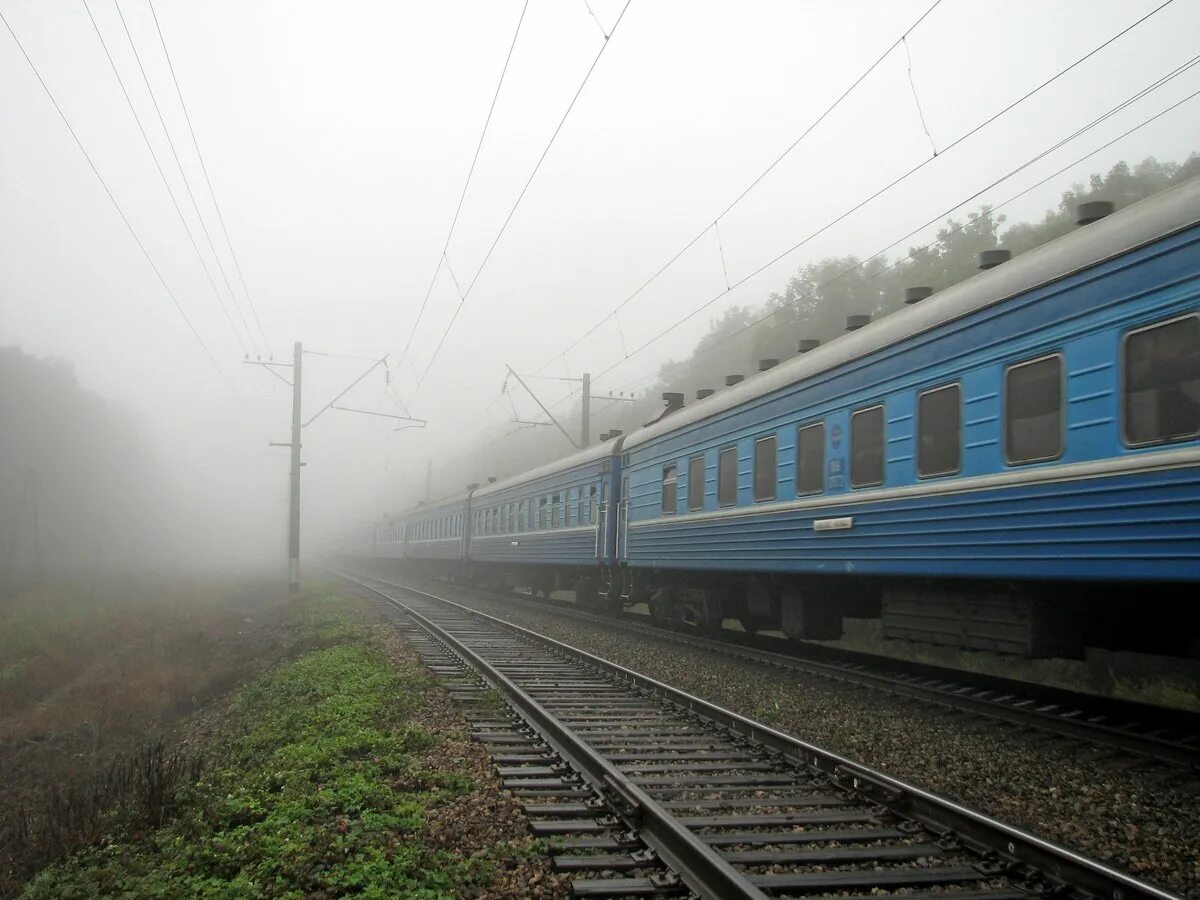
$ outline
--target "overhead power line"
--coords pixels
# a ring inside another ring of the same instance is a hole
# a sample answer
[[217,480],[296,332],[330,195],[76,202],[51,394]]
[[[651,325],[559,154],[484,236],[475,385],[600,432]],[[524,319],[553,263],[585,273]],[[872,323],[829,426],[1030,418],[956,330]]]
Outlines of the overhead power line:
[[270,342],[263,328],[256,306],[248,289],[239,260],[229,235],[222,211],[215,193],[182,92],[152,0],[147,0],[180,104],[211,200],[217,215],[218,221],[246,299],[257,327],[258,332],[269,357],[273,358]]
[[693,318],[732,291],[810,242],[913,176],[981,131],[1135,29],[1176,0],[1165,1],[999,110],[966,131],[940,151],[927,157],[817,229],[738,280],[652,337],[646,342],[630,351],[621,359],[598,374],[597,379],[610,372],[626,360],[638,354]]
[[648,278],[623,300],[565,348],[535,371],[542,372],[560,358],[564,356],[594,333],[654,282],[710,231],[719,228],[719,220],[730,213],[816,129],[902,44],[907,47],[907,39],[936,9],[943,0],[935,0],[909,27],[874,59],[835,100],[831,103],[763,170],[724,208]]
[[180,316],[187,325],[189,330],[223,380],[229,385],[224,372],[220,367],[212,353],[192,322],[185,312],[123,210],[110,189],[51,91],[1,10],[0,18],[61,119],[135,242]]
[[426,309],[434,286],[443,264],[448,265],[447,254],[477,163],[520,32],[530,0],[525,0],[488,112],[448,232],[431,281],[400,355],[399,362],[403,362],[406,357]]
[[255,343],[254,336],[247,323],[230,285],[226,272],[216,251],[206,223],[200,210],[160,107],[126,20],[117,0],[112,1],[117,12],[154,109],[193,208],[199,221],[209,249],[213,256],[232,303],[244,330],[249,337],[251,344]]
[[[1084,126],[972,194],[881,249],[817,285],[811,291],[796,299],[811,299],[822,289],[864,267],[868,262],[930,227],[1046,156],[1074,140],[1200,63],[1198,55]],[[1061,167],[1040,180],[988,209],[986,214],[990,216],[1066,172],[1194,99],[1200,95],[1197,90]],[[716,341],[706,348],[711,351],[783,312],[785,308],[775,308]],[[967,227],[968,221],[946,230],[944,235],[917,248],[918,253],[943,244]],[[900,257],[871,276],[876,278],[900,265],[908,257]],[[656,372],[621,385],[623,390],[658,377]]]
[[625,4],[588,69],[512,207],[469,284],[439,340],[431,357],[417,383],[418,392],[440,352],[461,311],[485,268],[555,141],[609,44],[611,38],[620,24],[632,0],[626,0]]
[[196,255],[209,282],[218,303],[243,352],[248,352],[246,341],[237,327],[218,288],[207,263],[200,250],[190,227],[158,159],[138,113],[133,103],[101,31],[88,3],[84,0],[83,5],[120,88],[140,132],[152,160]]

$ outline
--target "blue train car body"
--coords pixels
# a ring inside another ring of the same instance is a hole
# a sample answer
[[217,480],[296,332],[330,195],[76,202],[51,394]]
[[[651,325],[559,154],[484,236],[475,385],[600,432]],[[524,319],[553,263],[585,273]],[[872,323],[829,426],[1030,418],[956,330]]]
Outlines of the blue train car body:
[[733,615],[750,628],[778,628],[799,637],[837,637],[845,615],[883,615],[885,635],[934,640],[947,633],[966,646],[1040,654],[1060,651],[1101,619],[1128,630],[1130,605],[1118,586],[1153,583],[1156,599],[1186,597],[1200,581],[1200,179],[1190,180],[678,411],[632,434],[405,518],[401,528],[405,558],[464,562],[472,573],[549,590],[574,584],[580,596],[624,603],[647,602],[653,614],[712,626]]

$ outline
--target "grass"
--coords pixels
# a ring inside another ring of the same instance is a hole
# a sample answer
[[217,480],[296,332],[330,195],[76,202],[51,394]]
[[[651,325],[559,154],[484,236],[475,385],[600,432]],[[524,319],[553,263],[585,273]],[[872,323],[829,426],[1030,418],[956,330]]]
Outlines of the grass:
[[310,651],[260,676],[233,696],[225,725],[204,751],[208,762],[200,774],[168,790],[159,807],[169,811],[158,828],[143,817],[125,820],[104,840],[43,871],[25,888],[25,898],[78,898],[100,896],[288,897],[393,896],[425,898],[462,896],[490,879],[496,863],[486,852],[465,859],[447,850],[430,850],[422,833],[428,808],[471,790],[467,778],[427,766],[422,758],[435,751],[438,738],[412,721],[410,715],[431,683],[417,670],[399,670],[388,658],[377,638],[337,597],[324,596],[302,601],[295,616]]

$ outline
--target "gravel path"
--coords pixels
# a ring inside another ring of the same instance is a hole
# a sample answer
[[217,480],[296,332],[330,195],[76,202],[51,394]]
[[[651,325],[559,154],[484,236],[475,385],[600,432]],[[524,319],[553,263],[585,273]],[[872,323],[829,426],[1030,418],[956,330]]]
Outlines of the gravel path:
[[1200,900],[1200,804],[1195,780],[1168,769],[1105,757],[1092,749],[856,687],[779,670],[716,653],[663,642],[546,611],[519,608],[440,584],[438,593],[618,663],[946,797],[1193,898]]

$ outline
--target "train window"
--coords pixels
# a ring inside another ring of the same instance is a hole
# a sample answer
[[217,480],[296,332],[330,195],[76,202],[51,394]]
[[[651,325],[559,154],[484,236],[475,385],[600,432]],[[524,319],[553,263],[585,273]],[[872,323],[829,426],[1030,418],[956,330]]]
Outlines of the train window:
[[957,473],[961,469],[962,447],[962,410],[961,385],[955,384],[924,392],[918,396],[918,474],[922,477],[933,477]]
[[548,522],[547,497],[543,497],[539,498],[538,525],[539,530],[546,529]]
[[777,439],[774,435],[756,440],[754,451],[754,497],[756,501],[775,500],[777,492],[777,470],[778,466]]
[[1027,362],[1021,362],[1004,370],[1004,457],[1011,464],[1055,460],[1063,454],[1062,380],[1062,356],[1056,354]]
[[796,443],[796,470],[795,479],[797,495],[820,493],[824,487],[825,445],[824,422],[800,427],[797,432]]
[[552,499],[551,516],[551,527],[557,528],[561,526],[562,522],[562,499],[561,494],[555,494]]
[[596,486],[592,485],[589,489],[589,523],[594,524],[598,524],[598,491]]
[[1124,437],[1127,444],[1137,446],[1193,439],[1200,435],[1200,316],[1193,314],[1131,332],[1125,338],[1123,348],[1123,393]]
[[858,487],[881,485],[884,479],[884,411],[882,405],[856,411],[851,418],[851,486]]
[[689,461],[688,480],[688,507],[689,511],[703,510],[706,481],[706,465],[704,456],[696,456]]
[[677,505],[677,465],[670,465],[663,468],[661,491],[661,510],[663,515],[676,515]]
[[718,456],[718,505],[723,506],[730,506],[737,503],[737,450],[735,446],[721,450]]

